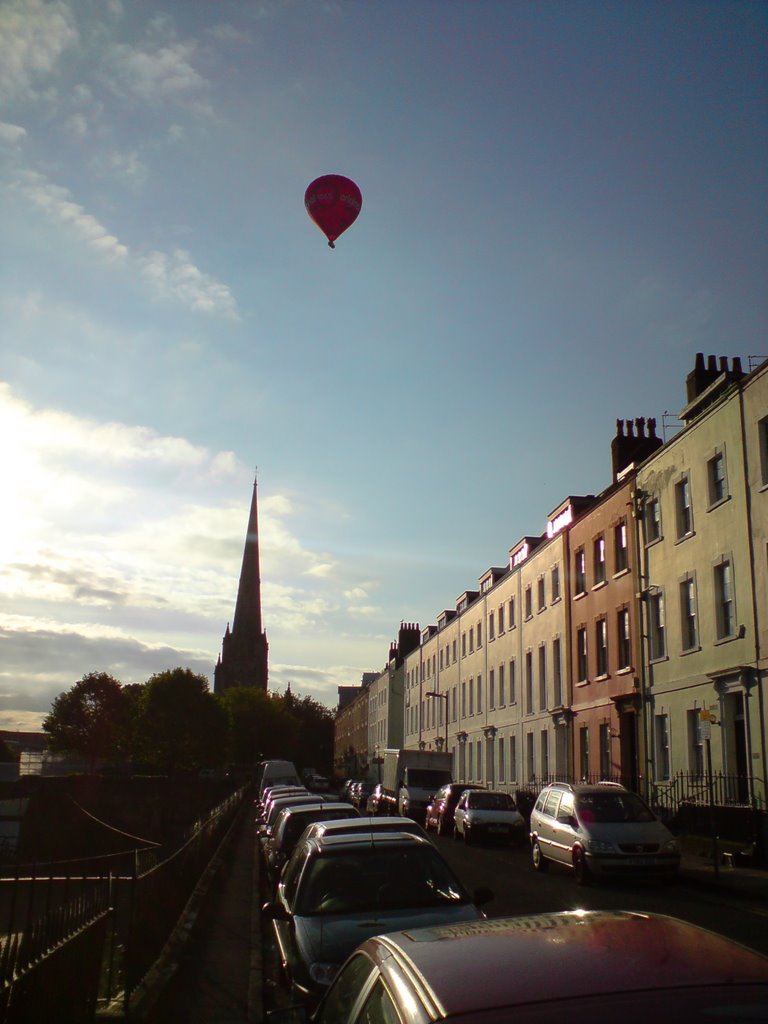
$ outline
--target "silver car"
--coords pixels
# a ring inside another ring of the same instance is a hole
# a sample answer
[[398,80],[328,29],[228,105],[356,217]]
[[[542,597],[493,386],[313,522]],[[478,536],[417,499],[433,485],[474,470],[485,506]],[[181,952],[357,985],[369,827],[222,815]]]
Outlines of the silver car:
[[676,839],[638,795],[617,784],[573,785],[566,783],[554,783],[541,790],[531,815],[530,832],[532,867],[538,871],[545,871],[551,861],[573,869],[577,884],[587,884],[594,876],[611,877],[646,874],[674,879],[680,867],[680,850]]

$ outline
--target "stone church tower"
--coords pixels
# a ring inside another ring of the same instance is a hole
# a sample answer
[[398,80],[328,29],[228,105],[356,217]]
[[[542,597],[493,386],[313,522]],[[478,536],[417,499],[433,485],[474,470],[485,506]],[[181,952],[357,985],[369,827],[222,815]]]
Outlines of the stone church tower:
[[253,492],[232,630],[228,625],[222,641],[222,650],[214,670],[214,693],[220,693],[232,687],[256,687],[266,691],[268,686],[268,646],[266,634],[262,627],[257,495],[257,481],[254,479]]

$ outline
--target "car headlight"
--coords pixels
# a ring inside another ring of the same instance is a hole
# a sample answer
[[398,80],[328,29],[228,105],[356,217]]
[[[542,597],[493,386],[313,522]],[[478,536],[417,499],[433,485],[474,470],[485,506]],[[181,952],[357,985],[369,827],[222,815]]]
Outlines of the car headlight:
[[329,986],[340,968],[340,964],[332,963],[315,962],[310,965],[309,972],[310,978],[317,984],[325,986]]
[[592,839],[587,841],[586,846],[589,852],[594,853],[610,853],[615,852],[615,847],[613,843],[605,841],[601,841]]
[[675,839],[670,839],[664,844],[662,848],[662,852],[668,854],[675,854],[679,853],[679,842]]

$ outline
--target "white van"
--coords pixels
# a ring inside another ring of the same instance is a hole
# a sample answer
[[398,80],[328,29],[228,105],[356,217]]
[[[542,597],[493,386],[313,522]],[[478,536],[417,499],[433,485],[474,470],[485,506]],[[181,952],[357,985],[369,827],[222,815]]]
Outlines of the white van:
[[299,788],[303,785],[293,762],[285,760],[267,760],[263,765],[259,782],[259,800],[265,789],[279,785],[295,785]]

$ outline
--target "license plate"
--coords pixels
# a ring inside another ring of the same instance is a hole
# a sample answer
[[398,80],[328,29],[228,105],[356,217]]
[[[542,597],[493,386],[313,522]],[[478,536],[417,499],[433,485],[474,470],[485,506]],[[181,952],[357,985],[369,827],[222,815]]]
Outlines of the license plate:
[[488,831],[494,833],[506,833],[509,831],[509,827],[505,825],[488,825]]
[[632,856],[621,858],[620,863],[629,866],[652,866],[658,864],[658,859],[654,857]]

